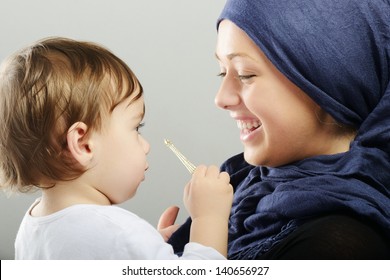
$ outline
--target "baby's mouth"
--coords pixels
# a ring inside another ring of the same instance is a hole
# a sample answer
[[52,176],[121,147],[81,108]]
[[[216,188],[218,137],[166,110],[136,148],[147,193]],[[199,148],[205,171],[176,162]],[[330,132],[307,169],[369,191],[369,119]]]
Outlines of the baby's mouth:
[[237,125],[241,132],[241,133],[246,134],[248,134],[252,132],[261,126],[261,122],[258,120],[237,120]]

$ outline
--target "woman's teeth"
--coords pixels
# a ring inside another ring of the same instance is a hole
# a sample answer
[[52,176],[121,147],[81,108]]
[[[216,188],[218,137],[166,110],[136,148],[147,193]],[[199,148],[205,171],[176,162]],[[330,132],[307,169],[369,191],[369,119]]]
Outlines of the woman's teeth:
[[237,123],[238,128],[242,131],[252,131],[261,126],[261,122],[257,120],[247,121],[238,120]]

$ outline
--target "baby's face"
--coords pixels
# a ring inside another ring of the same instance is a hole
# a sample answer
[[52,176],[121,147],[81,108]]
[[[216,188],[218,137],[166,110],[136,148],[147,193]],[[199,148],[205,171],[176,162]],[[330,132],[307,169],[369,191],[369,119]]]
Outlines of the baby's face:
[[130,97],[116,107],[108,118],[99,136],[95,138],[95,145],[96,165],[92,168],[95,175],[95,185],[97,189],[108,197],[112,203],[118,204],[123,202],[134,196],[138,187],[145,177],[145,171],[149,168],[146,157],[150,148],[149,143],[140,135],[139,130],[144,114],[144,97],[134,100]]
[[240,130],[240,137],[244,147],[244,154],[247,162],[254,165],[279,166],[309,157],[318,155],[335,153],[336,142],[334,133],[328,123],[320,122],[318,116],[322,111],[320,107],[309,98],[305,93],[292,83],[280,72],[273,65],[247,34],[230,21],[224,19],[219,26],[216,54],[220,65],[222,82],[215,99],[216,105],[230,112],[231,117],[235,119]]

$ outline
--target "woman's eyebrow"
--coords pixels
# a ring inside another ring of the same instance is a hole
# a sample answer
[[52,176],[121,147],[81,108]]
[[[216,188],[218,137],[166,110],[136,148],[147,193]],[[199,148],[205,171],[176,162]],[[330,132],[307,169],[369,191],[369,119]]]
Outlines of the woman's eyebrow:
[[[239,52],[233,52],[235,53],[230,53],[226,55],[226,58],[230,61],[237,57],[245,58],[249,58],[248,59],[256,61],[254,58],[249,55],[245,53]],[[216,57],[218,61],[222,61],[221,60],[217,53],[215,53],[215,57]]]
[[[233,53],[227,54],[226,56],[228,60],[231,60],[235,58],[236,57],[243,57],[248,58],[254,60],[254,59],[245,53],[235,52]],[[221,60],[220,59],[217,53],[215,53],[215,58],[216,56],[217,60]]]

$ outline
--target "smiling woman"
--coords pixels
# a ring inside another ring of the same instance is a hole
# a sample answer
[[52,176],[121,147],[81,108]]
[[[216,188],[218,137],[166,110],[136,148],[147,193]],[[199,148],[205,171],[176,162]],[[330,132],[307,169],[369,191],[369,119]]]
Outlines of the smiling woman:
[[[341,129],[330,115],[324,111],[300,89],[291,82],[280,72],[276,68],[246,34],[232,22],[225,20],[220,23],[216,51],[219,61],[223,80],[215,99],[218,106],[229,111],[231,116],[238,122],[241,128],[241,137],[245,150],[244,155],[247,162],[253,165],[278,166],[313,156],[341,153],[349,150],[349,146],[355,135],[349,130]],[[322,114],[325,118],[320,121],[317,116]]]
[[[235,189],[233,205],[229,222],[228,258],[233,259],[388,259],[390,255],[390,159],[390,86],[389,65],[390,57],[388,16],[390,12],[390,5],[387,1],[355,0],[346,2],[311,0],[278,0],[272,1],[228,0],[217,22],[218,34],[216,53],[222,79],[215,101],[218,107],[228,111],[240,129],[244,152],[227,160],[221,169],[231,174],[231,182]],[[188,222],[169,240],[178,251],[186,238]]]

